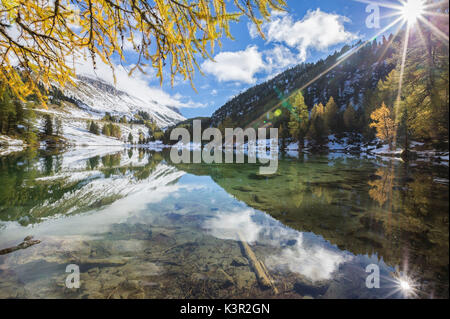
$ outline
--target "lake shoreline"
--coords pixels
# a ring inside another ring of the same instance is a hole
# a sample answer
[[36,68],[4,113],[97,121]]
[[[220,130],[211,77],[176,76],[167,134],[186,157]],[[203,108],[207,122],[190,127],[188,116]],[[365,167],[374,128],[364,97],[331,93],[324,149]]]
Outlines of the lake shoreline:
[[[279,152],[279,155],[298,158],[301,154],[311,155],[332,154],[342,154],[354,156],[363,156],[375,158],[393,159],[411,163],[420,162],[427,162],[432,165],[440,165],[449,166],[448,152],[437,152],[436,150],[416,152],[412,150],[413,156],[408,159],[402,156],[403,151],[387,152],[358,151],[354,151],[338,149],[333,150],[327,149],[316,150],[306,149],[300,151],[287,149]],[[144,145],[135,145],[125,144],[123,145],[75,145],[66,145],[62,147],[32,147],[25,145],[4,145],[0,146],[0,157],[25,152],[29,150],[40,150],[46,152],[52,152],[56,153],[74,150],[79,150],[95,148],[100,148],[104,150],[111,149],[111,153],[119,149],[144,149],[159,152],[169,149],[173,146],[163,145],[152,146]]]

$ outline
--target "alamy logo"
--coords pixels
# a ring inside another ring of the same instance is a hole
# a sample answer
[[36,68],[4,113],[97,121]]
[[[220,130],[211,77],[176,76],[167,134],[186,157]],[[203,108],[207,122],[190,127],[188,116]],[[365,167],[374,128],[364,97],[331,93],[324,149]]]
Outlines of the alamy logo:
[[372,28],[379,29],[380,27],[380,9],[379,5],[371,3],[366,8],[366,13],[370,13],[366,19],[366,27],[370,29],[374,29]]
[[66,279],[65,283],[67,288],[71,289],[75,289],[80,288],[80,271],[79,266],[74,264],[71,264],[66,267],[66,273],[70,273],[66,278]]
[[370,289],[374,288],[379,289],[380,287],[380,270],[378,265],[374,264],[371,264],[366,267],[366,273],[371,273],[367,276],[366,281],[366,287]]
[[[184,163],[199,163],[203,162],[208,164],[215,163],[223,163],[223,153],[225,158],[225,163],[245,163],[245,153],[247,153],[248,163],[257,163],[257,159],[261,164],[268,164],[270,165],[260,167],[260,174],[265,175],[270,175],[276,173],[278,166],[278,128],[269,128],[269,139],[267,136],[267,128],[258,128],[257,132],[252,128],[248,128],[244,130],[240,128],[225,128],[225,141],[223,145],[223,137],[221,131],[216,128],[208,128],[202,132],[201,120],[193,120],[193,139],[191,142],[191,133],[185,128],[176,128],[171,131],[170,140],[179,142],[171,148],[170,157],[175,164]],[[202,147],[202,141],[210,142]],[[191,158],[191,147],[192,149],[192,161]]]

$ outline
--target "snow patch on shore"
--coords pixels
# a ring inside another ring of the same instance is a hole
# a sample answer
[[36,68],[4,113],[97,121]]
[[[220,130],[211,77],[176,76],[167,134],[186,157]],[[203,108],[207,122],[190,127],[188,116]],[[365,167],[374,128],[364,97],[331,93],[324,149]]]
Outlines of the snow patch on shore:
[[384,145],[380,148],[379,148],[371,150],[369,151],[373,154],[380,155],[400,155],[402,154],[404,150],[400,148],[396,148],[395,150],[391,150],[389,149],[389,145]]
[[14,139],[4,135],[0,135],[0,156],[8,155],[8,154],[16,152],[19,152],[23,151],[24,147],[24,143],[22,140]]

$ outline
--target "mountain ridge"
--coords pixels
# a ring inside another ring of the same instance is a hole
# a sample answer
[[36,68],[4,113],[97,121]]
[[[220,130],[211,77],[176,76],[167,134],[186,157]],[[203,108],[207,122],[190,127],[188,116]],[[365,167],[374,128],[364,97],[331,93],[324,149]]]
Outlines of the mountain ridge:
[[[304,86],[317,77],[315,81],[302,90],[306,103],[310,111],[314,105],[319,103],[326,104],[329,98],[333,96],[339,108],[343,108],[350,102],[356,107],[361,106],[365,93],[375,88],[378,82],[385,79],[395,66],[389,59],[394,52],[390,45],[394,41],[399,41],[399,38],[395,38],[391,35],[387,40],[384,36],[380,42],[376,40],[365,45],[361,41],[352,46],[346,45],[339,51],[314,63],[301,63],[280,73],[271,79],[250,88],[231,99],[213,113],[211,117],[212,126],[218,126],[228,118],[239,127],[245,127],[270,110],[281,104],[284,99]],[[337,66],[328,72],[321,74],[334,65]]]
[[154,120],[159,127],[165,127],[173,125],[185,119],[175,107],[164,105],[155,100],[150,100],[146,101],[141,98],[124,91],[118,89],[109,83],[99,78],[95,78],[84,74],[78,75],[75,81],[76,86],[68,86],[62,90],[62,94],[77,105],[81,109],[85,110],[95,116],[103,117],[107,112],[120,117],[125,116],[130,119],[140,111],[147,112]]

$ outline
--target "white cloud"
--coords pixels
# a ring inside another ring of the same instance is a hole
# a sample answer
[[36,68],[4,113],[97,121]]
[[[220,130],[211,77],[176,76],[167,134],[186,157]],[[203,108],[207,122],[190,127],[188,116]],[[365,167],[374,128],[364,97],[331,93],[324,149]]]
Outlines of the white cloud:
[[[123,50],[126,52],[132,52],[137,53],[135,48],[134,47],[135,44],[138,48],[138,46],[142,45],[142,37],[139,33],[135,32],[134,34],[133,32],[133,42],[131,41],[131,37],[125,37],[125,39],[123,41]],[[134,41],[134,46],[133,44]]]
[[320,243],[309,243],[304,240],[304,233],[298,233],[296,240],[296,244],[290,248],[288,247],[284,248],[280,254],[271,256],[266,259],[266,264],[271,269],[286,269],[292,272],[300,274],[304,276],[313,282],[323,280],[330,280],[341,264],[350,260],[351,256],[336,250],[326,247]]
[[[268,247],[273,247],[273,253],[266,255],[265,263],[270,269],[277,270],[286,270],[291,272],[300,274],[311,281],[330,280],[341,264],[350,261],[353,257],[349,254],[338,249],[332,246],[322,238],[312,234],[302,233],[287,227],[274,219],[263,213],[258,212],[252,209],[245,209],[228,212],[219,212],[213,217],[204,222],[203,227],[209,234],[217,238],[227,240],[245,241],[251,244],[258,244]],[[288,240],[296,244],[289,246],[285,245]]]
[[221,52],[214,57],[214,61],[207,60],[200,66],[205,73],[213,74],[220,82],[232,81],[253,84],[256,82],[255,74],[259,72],[264,71],[265,67],[263,60],[262,55],[256,46],[248,46],[244,51],[228,52]]
[[[203,63],[202,68],[204,72],[214,75],[220,82],[233,82],[229,85],[239,86],[242,90],[242,83],[253,85],[257,80],[257,74],[266,74],[265,78],[268,79],[292,66],[297,64],[301,61],[295,53],[287,47],[281,44],[275,44],[273,48],[260,52],[257,46],[249,46],[246,50],[233,52],[229,51],[220,53],[215,57],[215,61],[207,61]],[[210,93],[214,96],[218,93],[216,89]]]
[[[215,57],[214,61],[207,61],[202,64],[202,68],[204,72],[214,75],[220,82],[234,82],[234,84],[239,86],[243,83],[249,84],[253,84],[257,81],[256,76],[259,73],[267,73],[269,78],[291,66],[301,62],[298,58],[290,49],[283,45],[277,44],[271,49],[260,52],[257,46],[249,46],[243,51],[230,52],[230,51],[220,53]],[[211,92],[212,95],[218,94],[216,89]]]
[[255,23],[250,22],[247,24],[250,36],[252,39],[256,39],[259,35],[259,34],[255,25],[253,24]]
[[253,221],[253,216],[255,215],[255,211],[251,209],[248,209],[243,211],[229,212],[224,212],[218,213],[215,217],[208,220],[204,223],[203,227],[213,236],[220,239],[231,240],[243,240],[250,243],[257,241],[262,227]]
[[[264,24],[262,28],[267,38],[267,42],[274,42],[283,43],[289,47],[297,49],[300,60],[303,61],[307,58],[308,49],[325,50],[331,46],[357,39],[357,35],[345,30],[344,23],[350,22],[349,18],[337,14],[324,12],[319,9],[312,11],[308,11],[302,20],[296,21],[288,14],[278,14],[269,22]],[[254,25],[249,25],[250,37],[257,37],[256,29]]]
[[114,83],[113,73],[110,67],[104,63],[98,57],[96,60],[96,69],[94,70],[90,59],[85,60],[81,57],[76,59],[75,66],[76,73],[82,75],[87,75],[93,77],[97,77],[102,80],[113,85],[119,90],[123,91],[133,96],[135,96],[145,101],[156,101],[163,105],[180,108],[196,108],[205,107],[206,105],[199,103],[197,103],[178,94],[172,96],[159,87],[153,87],[149,85],[149,78],[153,78],[156,76],[153,68],[149,67],[143,70],[148,74],[144,74],[137,70],[130,76],[128,74],[133,65],[129,65],[125,67],[119,64],[114,64],[114,71],[116,78],[116,83]]
[[298,59],[292,51],[286,47],[282,45],[275,45],[274,48],[265,52],[267,62],[272,66],[276,66],[280,68],[285,68],[297,63],[298,63]]
[[268,75],[267,78],[271,78],[280,72],[285,70],[288,68],[301,62],[297,56],[288,48],[282,45],[277,44],[272,49],[264,51],[264,59],[266,63],[266,71]]
[[[332,46],[359,38],[354,34],[346,30],[344,24],[351,21],[347,18],[337,14],[324,12],[319,9],[307,12],[302,20],[295,21],[290,15],[284,12],[274,12],[271,21],[263,24],[262,29],[267,38],[267,42],[275,45],[270,49],[261,51],[254,45],[247,47],[244,51],[222,52],[215,56],[214,61],[207,61],[202,64],[202,70],[206,73],[214,75],[220,82],[231,82],[251,84],[255,84],[258,74],[265,73],[267,80],[287,68],[305,61],[309,50],[313,49],[323,51]],[[250,37],[255,38],[259,36],[254,24],[248,24]]]

